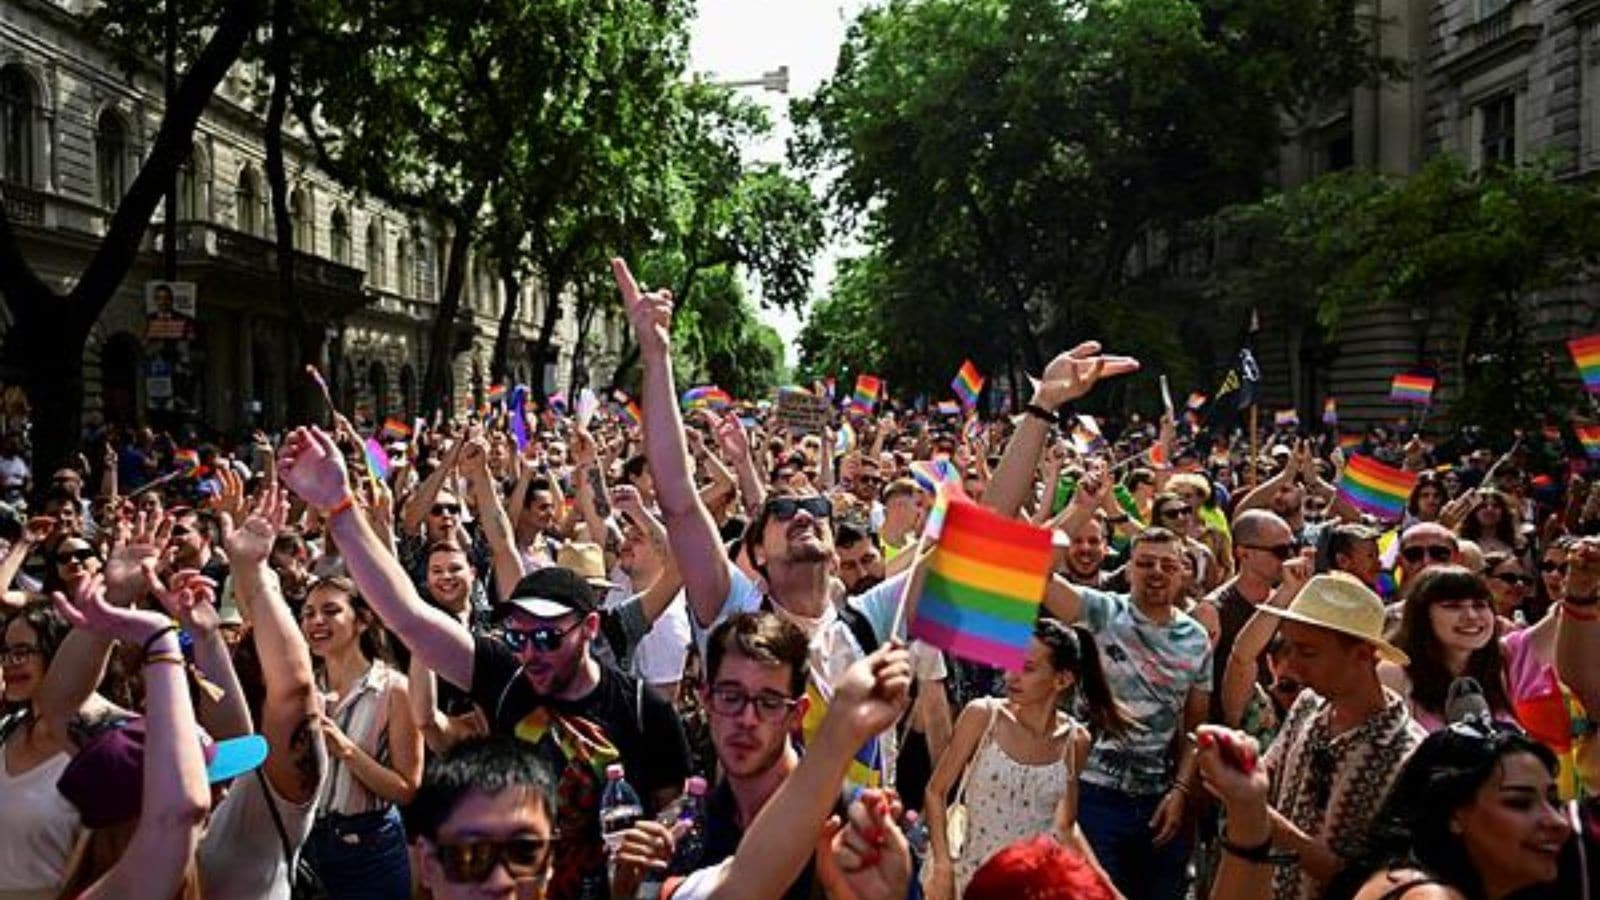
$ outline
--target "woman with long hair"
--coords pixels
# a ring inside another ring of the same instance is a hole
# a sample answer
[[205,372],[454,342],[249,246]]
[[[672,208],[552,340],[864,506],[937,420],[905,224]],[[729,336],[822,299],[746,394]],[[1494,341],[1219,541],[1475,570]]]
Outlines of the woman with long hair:
[[1489,589],[1479,577],[1459,566],[1432,566],[1406,586],[1401,622],[1392,642],[1411,658],[1405,667],[1387,661],[1379,663],[1379,679],[1407,699],[1414,719],[1430,733],[1445,726],[1445,702],[1451,681],[1464,675],[1477,679],[1496,719],[1516,721],[1506,690],[1503,655]]
[[[1021,837],[1050,833],[1092,860],[1093,854],[1077,825],[1077,775],[1086,763],[1091,741],[1089,730],[1061,709],[1063,701],[1075,691],[1081,692],[1091,725],[1097,733],[1118,732],[1129,723],[1126,714],[1112,696],[1094,640],[1086,630],[1044,618],[1037,623],[1023,670],[1006,674],[1006,697],[975,700],[961,711],[951,742],[936,764],[924,799],[932,842],[927,882],[930,900],[951,900],[962,895],[968,881],[990,855]],[[964,841],[957,856],[951,849],[947,795],[959,775],[962,785],[957,798],[966,811]]]
[[1498,490],[1480,489],[1477,493],[1476,502],[1470,512],[1457,528],[1458,537],[1477,543],[1485,553],[1502,552],[1515,555],[1525,552],[1525,545],[1519,532],[1519,515],[1509,498]]
[[1524,624],[1531,620],[1528,607],[1528,598],[1533,590],[1536,579],[1525,571],[1522,561],[1518,556],[1501,551],[1495,551],[1484,554],[1484,573],[1486,584],[1490,591],[1496,615],[1502,620],[1502,628],[1509,631],[1509,627],[1523,627],[1515,623],[1519,621]]
[[1556,762],[1549,749],[1516,730],[1486,730],[1476,723],[1462,723],[1428,736],[1407,761],[1376,819],[1363,857],[1338,877],[1327,895],[1335,900],[1402,900],[1440,896],[1453,900],[1502,900],[1523,891],[1554,888],[1561,850],[1572,834],[1555,788]]
[[85,538],[69,535],[56,542],[53,548],[47,551],[47,566],[42,581],[42,589],[46,596],[55,592],[71,594],[77,584],[102,571],[103,563],[98,552]]
[[423,757],[422,738],[411,709],[406,678],[387,661],[383,628],[349,580],[335,577],[313,583],[301,612],[301,627],[320,670],[323,689],[331,695],[321,724],[332,767],[318,800],[318,817],[303,852],[332,896],[344,898],[409,898],[411,883],[406,843],[397,807],[411,801],[421,777]]
[[1431,471],[1424,471],[1419,473],[1408,498],[1404,526],[1417,523],[1438,521],[1445,504],[1450,498],[1444,481],[1438,473]]

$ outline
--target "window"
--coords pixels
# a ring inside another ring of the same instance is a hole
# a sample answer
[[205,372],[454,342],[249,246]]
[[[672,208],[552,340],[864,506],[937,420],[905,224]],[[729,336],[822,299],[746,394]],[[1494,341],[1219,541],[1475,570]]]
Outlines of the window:
[[180,167],[179,204],[179,220],[205,220],[209,218],[208,186],[207,168],[203,165],[203,154],[196,146]]
[[265,225],[265,219],[261,196],[253,170],[246,166],[240,175],[235,197],[235,204],[238,230],[253,235],[262,236]]
[[350,264],[350,231],[347,219],[342,209],[334,209],[330,221],[330,251],[333,259],[342,264]]
[[0,180],[31,186],[33,173],[35,102],[30,81],[18,66],[0,69]]
[[1515,165],[1516,159],[1515,94],[1507,93],[1481,104],[1479,108],[1480,127],[1479,158],[1480,165],[1485,168],[1497,165]]
[[412,279],[411,258],[406,237],[402,236],[397,245],[396,259],[397,263],[397,277],[396,284],[397,292],[404,296],[410,296],[412,289]]
[[385,259],[382,229],[379,223],[375,220],[369,223],[366,242],[366,266],[368,284],[373,287],[381,288],[385,281],[384,277]]
[[110,109],[101,112],[97,122],[95,138],[95,147],[97,170],[99,181],[99,202],[103,208],[113,209],[119,204],[126,187],[126,166],[128,150],[126,129],[120,117]]
[[1353,133],[1345,132],[1329,141],[1325,150],[1327,171],[1332,172],[1344,171],[1350,169],[1354,166],[1354,150]]
[[303,189],[297,189],[290,195],[288,203],[291,227],[291,234],[294,247],[303,252],[312,252],[314,248],[314,231],[312,217],[314,213],[311,203]]

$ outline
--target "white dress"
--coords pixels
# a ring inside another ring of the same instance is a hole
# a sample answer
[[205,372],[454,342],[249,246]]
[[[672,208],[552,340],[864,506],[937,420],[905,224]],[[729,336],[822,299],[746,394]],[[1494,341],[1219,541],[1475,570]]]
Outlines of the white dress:
[[996,852],[1017,840],[1055,832],[1057,807],[1074,779],[1072,749],[1081,724],[1070,722],[1067,743],[1062,759],[1040,764],[1022,764],[1009,757],[991,735],[999,709],[997,702],[992,710],[990,723],[967,769],[964,799],[967,811],[967,832],[961,856],[953,861],[956,898],[964,895],[968,882],[987,859]]

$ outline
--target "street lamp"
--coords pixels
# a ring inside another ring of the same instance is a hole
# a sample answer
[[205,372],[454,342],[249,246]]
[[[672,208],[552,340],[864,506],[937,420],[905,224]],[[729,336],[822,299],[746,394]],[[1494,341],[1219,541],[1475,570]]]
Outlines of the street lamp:
[[786,64],[774,70],[764,72],[760,78],[739,80],[719,81],[710,82],[713,86],[728,88],[760,87],[766,91],[787,94],[789,89],[790,70]]

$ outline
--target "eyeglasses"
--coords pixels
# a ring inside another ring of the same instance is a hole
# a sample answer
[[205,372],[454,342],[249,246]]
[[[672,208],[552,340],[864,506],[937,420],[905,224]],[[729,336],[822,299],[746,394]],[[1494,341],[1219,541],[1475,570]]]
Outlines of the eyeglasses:
[[1281,561],[1289,560],[1295,554],[1296,546],[1291,543],[1270,546],[1254,545],[1239,545],[1245,549],[1255,550],[1271,554]]
[[542,877],[549,860],[552,838],[524,836],[502,841],[482,841],[438,844],[435,853],[446,878],[453,883],[481,883],[489,877],[497,866],[503,865],[514,880],[528,880]]
[[1413,546],[1402,548],[1401,554],[1405,561],[1415,564],[1420,562],[1426,557],[1434,562],[1444,563],[1451,560],[1455,552],[1452,548],[1443,545]]
[[770,721],[779,718],[796,704],[796,700],[768,691],[751,694],[737,687],[729,686],[717,686],[710,691],[710,707],[715,714],[729,718],[739,717],[748,705],[754,705],[760,718]]
[[1519,573],[1490,573],[1489,577],[1511,586],[1516,587],[1531,587],[1535,580],[1530,576]]
[[581,625],[584,620],[580,619],[564,628],[553,626],[543,626],[531,629],[520,629],[506,628],[502,630],[502,639],[513,652],[519,653],[530,647],[539,652],[552,652],[562,645],[566,637]]
[[62,565],[72,562],[85,563],[98,556],[92,548],[85,547],[74,549],[58,551],[55,557],[56,563]]
[[785,522],[793,519],[802,509],[815,519],[830,519],[834,510],[831,501],[825,497],[818,496],[800,497],[779,497],[768,501],[765,510],[769,517],[780,522]]
[[0,665],[21,665],[34,655],[43,656],[43,650],[36,645],[28,644],[14,644],[10,645],[0,646]]
[[433,505],[431,509],[431,514],[437,517],[449,515],[454,516],[459,516],[460,512],[460,506],[456,504],[446,504],[442,503]]

